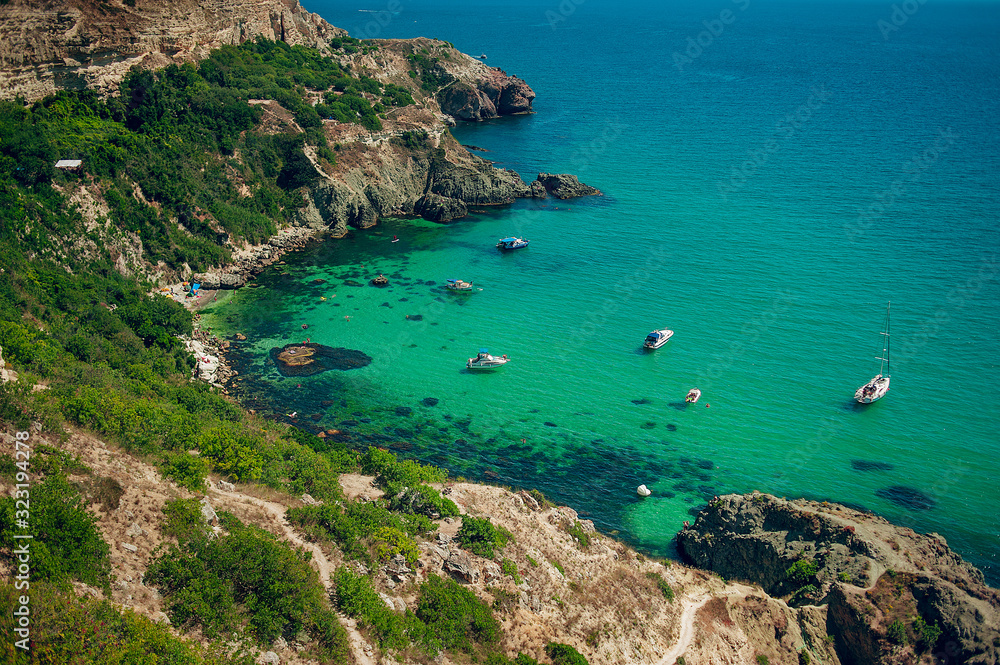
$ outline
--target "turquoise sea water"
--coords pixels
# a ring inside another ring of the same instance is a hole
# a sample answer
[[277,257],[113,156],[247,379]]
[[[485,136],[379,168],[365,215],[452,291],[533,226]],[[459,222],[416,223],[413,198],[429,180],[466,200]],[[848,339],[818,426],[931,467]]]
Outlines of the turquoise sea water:
[[[757,490],[857,504],[919,531],[937,531],[997,585],[1000,547],[1000,368],[1000,195],[1000,4],[914,3],[898,16],[889,2],[739,2],[614,3],[604,0],[469,3],[396,0],[348,8],[327,0],[311,0],[304,6],[359,37],[436,37],[527,80],[538,94],[534,114],[456,128],[458,140],[490,150],[479,154],[532,180],[539,171],[575,173],[607,195],[570,201],[520,202],[445,226],[418,220],[386,220],[373,229],[287,257],[287,277],[272,271],[209,312],[210,326],[249,335],[239,359],[245,400],[267,412],[297,412],[300,425],[349,430],[359,446],[375,443],[447,468],[455,475],[538,489],[645,551],[670,555],[672,534],[713,494]],[[270,348],[308,337],[315,342],[361,350],[374,358],[364,369],[284,380],[265,361]],[[892,300],[892,386],[887,398],[865,408],[853,405],[853,391],[877,372],[886,302]],[[465,360],[483,346],[514,358],[500,373],[480,375],[463,372]],[[663,326],[675,330],[674,339],[654,353],[639,349],[646,332]],[[503,256],[493,247],[498,237],[526,235],[530,248]],[[463,295],[445,292],[443,282],[458,276],[482,289]],[[392,280],[388,288],[354,286],[381,272]],[[699,404],[684,407],[684,394],[695,385],[704,391]],[[644,501],[634,495],[640,482],[654,490]]]

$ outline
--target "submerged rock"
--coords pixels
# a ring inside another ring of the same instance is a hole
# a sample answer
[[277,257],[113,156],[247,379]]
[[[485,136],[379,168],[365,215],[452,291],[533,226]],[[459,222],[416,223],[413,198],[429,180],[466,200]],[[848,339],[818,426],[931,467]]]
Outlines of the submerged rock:
[[372,358],[360,351],[338,347],[331,347],[315,343],[304,344],[290,344],[283,347],[271,348],[270,355],[280,374],[287,377],[297,377],[314,375],[332,369],[345,370],[356,369],[372,363]]
[[887,471],[892,470],[896,467],[890,463],[855,459],[851,461],[851,468],[857,471]]
[[890,501],[902,507],[913,510],[927,510],[934,507],[937,503],[931,497],[916,489],[907,486],[897,485],[885,488],[881,488],[875,492],[876,496]]

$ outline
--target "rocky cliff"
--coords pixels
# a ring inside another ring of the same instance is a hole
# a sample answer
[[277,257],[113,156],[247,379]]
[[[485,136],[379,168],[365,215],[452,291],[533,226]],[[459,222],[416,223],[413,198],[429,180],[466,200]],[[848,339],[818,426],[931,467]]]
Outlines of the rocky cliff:
[[347,34],[316,15],[303,10],[296,0],[142,0],[99,2],[95,0],[12,0],[0,7],[0,97],[8,100],[20,95],[30,101],[63,89],[92,88],[102,92],[113,90],[133,65],[150,68],[200,59],[212,49],[227,44],[237,44],[260,35],[272,39],[326,49],[326,39]]
[[825,607],[827,624],[831,635],[835,635],[838,655],[844,663],[916,663],[923,653],[933,654],[941,663],[1000,663],[1000,592],[985,585],[981,571],[964,561],[938,534],[917,534],[911,529],[896,526],[877,516],[834,504],[802,500],[788,501],[762,493],[718,497],[700,514],[695,523],[678,534],[679,549],[688,560],[727,578],[748,580],[761,585],[770,594],[787,599],[792,605]]

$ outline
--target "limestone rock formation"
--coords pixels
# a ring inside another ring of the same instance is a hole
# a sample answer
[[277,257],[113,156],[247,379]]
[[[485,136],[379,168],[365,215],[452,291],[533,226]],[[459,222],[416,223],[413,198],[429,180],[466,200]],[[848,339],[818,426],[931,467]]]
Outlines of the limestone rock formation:
[[895,526],[882,518],[839,505],[802,500],[788,501],[762,493],[730,495],[717,498],[699,515],[695,523],[678,534],[678,546],[684,558],[731,579],[755,581],[772,595],[788,598],[788,603],[818,604],[827,607],[830,632],[837,636],[836,649],[842,661],[857,663],[911,663],[923,650],[964,663],[1000,663],[1000,592],[985,585],[982,573],[951,550],[938,534],[917,534],[911,529]]
[[[536,182],[540,183],[543,188],[557,198],[562,199],[593,195],[602,195],[601,191],[596,188],[580,183],[577,176],[569,174],[559,174],[539,173]],[[535,192],[534,183],[532,191]]]
[[461,218],[467,215],[468,209],[465,203],[457,199],[443,196],[431,192],[423,196],[416,202],[414,211],[426,219],[437,222],[446,222]]
[[259,35],[274,39],[326,49],[326,39],[347,34],[316,15],[302,9],[297,0],[162,0],[155,2],[141,0],[131,4],[90,0],[57,0],[41,3],[30,0],[10,0],[0,8],[0,98],[11,99],[19,95],[33,101],[62,89],[93,88],[103,92],[114,90],[132,66],[153,68],[200,59],[212,49],[227,44],[238,44]]

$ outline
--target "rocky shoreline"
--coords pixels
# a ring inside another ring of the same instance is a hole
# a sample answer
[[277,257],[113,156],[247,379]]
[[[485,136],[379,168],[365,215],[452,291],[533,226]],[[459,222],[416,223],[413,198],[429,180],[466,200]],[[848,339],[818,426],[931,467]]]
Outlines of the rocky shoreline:
[[936,533],[920,534],[875,515],[833,503],[782,499],[765,493],[719,496],[700,513],[695,523],[678,533],[678,548],[686,561],[730,579],[744,580],[760,585],[765,592],[786,602],[791,607],[821,607],[830,633],[834,638],[841,663],[917,663],[928,653],[939,663],[997,664],[1000,660],[1000,591],[987,586],[982,573],[949,548],[944,538]]

